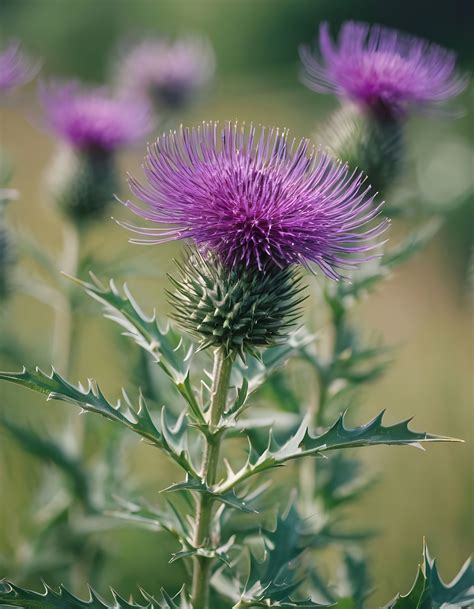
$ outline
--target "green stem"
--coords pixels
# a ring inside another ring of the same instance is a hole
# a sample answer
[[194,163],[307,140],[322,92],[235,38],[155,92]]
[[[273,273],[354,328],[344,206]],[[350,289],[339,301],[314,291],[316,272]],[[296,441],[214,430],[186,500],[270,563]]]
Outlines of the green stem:
[[[221,434],[218,427],[222,415],[225,409],[231,372],[234,358],[221,347],[214,351],[214,359],[213,376],[207,432],[205,436],[205,447],[201,467],[201,477],[208,487],[215,485],[221,440]],[[192,609],[209,609],[209,582],[211,573],[212,559],[205,556],[195,556],[193,567],[192,596]],[[211,541],[212,535],[212,526],[213,498],[205,493],[199,493],[197,497],[197,506],[193,544],[197,548],[203,547]]]
[[[70,294],[62,294],[61,301],[56,303],[56,312],[53,339],[53,364],[66,376],[68,375],[73,352],[73,346],[74,323],[72,306]],[[66,223],[65,228],[63,252],[61,260],[61,270],[69,275],[75,276],[79,265],[80,247],[80,237],[79,232],[75,226],[71,223]]]

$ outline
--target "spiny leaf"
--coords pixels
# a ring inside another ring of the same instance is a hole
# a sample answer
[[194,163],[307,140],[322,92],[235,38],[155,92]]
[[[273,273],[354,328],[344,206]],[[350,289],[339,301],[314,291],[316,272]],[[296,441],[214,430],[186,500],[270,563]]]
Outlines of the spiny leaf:
[[210,497],[228,506],[243,512],[250,513],[256,513],[256,510],[249,506],[247,502],[236,495],[234,491],[229,491],[228,493],[218,494],[214,493],[206,484],[199,480],[192,478],[187,478],[185,481],[174,484],[164,490],[168,492],[183,491],[183,490],[188,491],[202,493],[206,494]]
[[123,295],[111,278],[106,288],[91,272],[92,282],[86,282],[72,278],[85,289],[86,293],[103,305],[104,316],[118,324],[124,331],[124,335],[133,339],[137,344],[151,355],[171,380],[186,400],[195,418],[200,422],[204,422],[203,415],[192,390],[189,377],[189,372],[193,350],[192,345],[188,342],[169,325],[162,329],[157,321],[156,312],[148,316],[143,312],[131,293],[127,285],[123,285]]
[[187,454],[185,430],[186,423],[184,416],[180,417],[173,428],[169,427],[164,408],[162,412],[162,427],[161,432],[153,421],[144,399],[140,395],[138,408],[133,407],[125,391],[122,391],[124,400],[118,400],[115,405],[107,400],[94,380],[90,379],[85,387],[80,384],[76,386],[67,381],[53,369],[50,375],[43,372],[38,368],[31,372],[25,368],[20,372],[0,372],[0,379],[12,382],[46,395],[48,400],[53,399],[70,403],[78,406],[83,410],[97,413],[108,419],[122,424],[163,450],[179,465],[187,472],[192,475],[196,475],[192,464]]
[[270,432],[267,448],[262,453],[258,453],[250,442],[247,463],[237,472],[232,471],[229,466],[227,478],[213,489],[215,493],[226,493],[237,485],[258,473],[280,466],[291,460],[307,456],[314,456],[326,451],[340,449],[383,444],[392,445],[411,445],[420,447],[420,442],[459,441],[453,438],[412,431],[408,426],[410,419],[390,426],[384,426],[382,422],[384,411],[383,411],[368,423],[359,427],[347,428],[344,423],[345,413],[341,415],[331,428],[315,438],[309,434],[307,420],[303,420],[298,431],[287,442],[280,446],[275,442]]
[[125,600],[112,590],[113,599],[113,603],[109,603],[103,599],[93,590],[89,588],[89,599],[83,600],[76,597],[61,586],[57,591],[45,584],[44,589],[42,593],[21,588],[10,582],[7,581],[0,584],[0,602],[10,606],[22,607],[25,609],[158,609],[162,609],[163,605],[151,603],[147,598],[145,604],[137,604]]
[[184,539],[191,539],[191,532],[187,523],[173,507],[169,502],[164,509],[159,509],[144,501],[139,502],[116,498],[116,505],[106,511],[106,515],[120,519],[131,524],[151,530],[162,530],[168,532],[180,541]]
[[277,370],[283,366],[286,362],[302,348],[310,343],[314,340],[314,335],[310,334],[303,328],[300,328],[290,333],[288,338],[284,344],[268,348],[263,352],[259,358],[252,357],[248,357],[245,365],[237,363],[236,368],[247,382],[249,395],[255,391]]
[[[312,609],[322,606],[308,599],[302,600],[295,600],[291,597],[298,589],[303,579],[300,567],[300,560],[304,551],[304,547],[301,543],[301,528],[303,524],[295,508],[291,506],[285,515],[278,516],[275,529],[262,531],[265,545],[265,555],[262,561],[258,561],[251,553],[248,577],[240,593],[240,600],[233,607],[271,607],[283,609],[298,608]],[[239,585],[235,579],[230,585]]]
[[417,577],[410,592],[406,595],[398,595],[384,609],[452,609],[472,606],[474,602],[474,566],[471,560],[467,560],[451,583],[446,584],[439,575],[436,563],[430,556],[426,545],[423,552],[423,562],[418,571]]

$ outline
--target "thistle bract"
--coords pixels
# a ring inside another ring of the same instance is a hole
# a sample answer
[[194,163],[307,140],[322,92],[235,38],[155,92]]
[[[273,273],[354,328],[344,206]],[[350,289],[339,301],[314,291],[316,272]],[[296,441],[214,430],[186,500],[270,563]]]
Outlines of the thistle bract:
[[0,55],[0,93],[14,89],[30,81],[36,74],[39,68],[38,64],[29,59],[21,50],[18,42],[15,41],[10,43]]
[[270,265],[258,273],[253,268],[228,268],[215,256],[189,252],[183,264],[178,263],[179,277],[171,278],[175,291],[170,296],[174,318],[186,331],[199,340],[201,348],[223,346],[229,352],[237,352],[243,357],[246,351],[255,354],[259,348],[267,347],[282,341],[293,327],[301,312],[299,306],[304,298],[301,294],[300,277],[294,269],[288,267],[283,269]]
[[313,263],[332,279],[339,279],[341,269],[350,268],[367,259],[367,252],[373,249],[386,224],[370,222],[379,214],[380,205],[375,205],[369,187],[361,189],[364,177],[357,172],[351,173],[345,165],[336,162],[327,154],[315,151],[307,140],[289,142],[286,131],[246,128],[228,123],[221,129],[217,123],[206,123],[196,128],[185,129],[162,136],[150,147],[145,162],[146,185],[142,185],[132,176],[129,181],[132,192],[142,201],[143,207],[129,201],[125,204],[136,214],[161,226],[145,228],[122,224],[142,235],[134,243],[157,243],[177,239],[190,239],[201,249],[215,251],[228,268],[240,265],[262,269],[269,263],[282,267],[298,263],[309,265]]
[[399,121],[384,121],[372,120],[364,113],[359,112],[353,105],[346,105],[336,112],[320,132],[316,134],[317,140],[323,144],[336,159],[344,159],[350,167],[361,169],[368,177],[373,188],[380,193],[385,193],[401,173],[405,160],[405,140],[403,128]]
[[158,107],[171,108],[181,107],[190,101],[212,78],[215,68],[215,57],[210,43],[205,39],[194,37],[184,37],[173,41],[162,39],[152,39],[146,40],[131,49],[119,63],[117,70],[117,78],[122,89],[134,96],[141,96],[156,103]]
[[392,117],[402,115],[411,107],[423,108],[437,106],[458,95],[466,87],[466,80],[456,73],[455,54],[427,41],[378,25],[370,26],[364,23],[346,22],[341,28],[337,45],[332,41],[327,23],[321,25],[319,39],[319,53],[312,53],[310,48],[303,46],[300,53],[304,68],[303,80],[308,87],[318,92],[333,93],[343,98],[348,98],[381,116]]
[[114,156],[99,150],[90,150],[85,153],[68,148],[60,148],[49,172],[48,180],[51,191],[56,202],[65,214],[78,224],[82,224],[98,219],[103,216],[115,193],[119,188],[119,179]]
[[150,131],[151,127],[149,108],[144,101],[122,96],[114,96],[104,88],[83,88],[77,83],[72,82],[64,84],[55,84],[42,87],[41,99],[46,119],[46,123],[50,130],[73,147],[81,150],[96,149],[111,152],[140,140]]

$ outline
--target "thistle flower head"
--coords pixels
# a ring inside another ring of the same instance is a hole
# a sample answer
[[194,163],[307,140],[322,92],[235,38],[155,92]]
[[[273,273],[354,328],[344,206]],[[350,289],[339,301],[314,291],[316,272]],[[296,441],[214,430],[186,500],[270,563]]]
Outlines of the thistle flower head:
[[211,80],[215,67],[215,59],[212,47],[206,39],[194,37],[185,37],[171,41],[163,39],[148,39],[131,49],[124,57],[118,66],[118,79],[122,89],[133,94],[142,96],[155,102],[160,106],[173,108],[182,106]]
[[247,268],[227,268],[214,254],[188,251],[183,264],[177,263],[179,275],[176,279],[170,277],[175,289],[174,293],[169,294],[175,320],[189,333],[199,340],[201,349],[222,346],[229,352],[234,351],[244,357],[246,353],[257,354],[258,349],[277,344],[285,339],[301,314],[300,304],[305,298],[301,295],[300,276],[291,268],[280,268],[270,264],[259,273]]
[[19,42],[14,41],[9,44],[4,51],[0,53],[0,92],[4,92],[20,86],[30,81],[36,74],[40,66],[31,60],[21,51]]
[[145,102],[124,96],[120,97],[114,96],[103,88],[83,88],[74,82],[58,84],[42,87],[41,98],[48,127],[61,138],[77,149],[93,149],[111,152],[141,139],[150,131],[151,127],[149,108]]
[[363,260],[384,228],[384,222],[367,227],[380,211],[368,189],[361,189],[362,176],[349,170],[323,152],[316,152],[307,141],[289,142],[286,131],[246,128],[228,123],[221,129],[217,123],[207,123],[193,129],[185,129],[162,136],[149,149],[144,168],[146,180],[144,186],[132,177],[128,180],[132,191],[142,202],[141,206],[129,201],[125,203],[134,213],[160,226],[147,228],[123,224],[143,236],[132,241],[138,243],[157,243],[177,239],[190,239],[201,249],[216,252],[224,264],[231,268],[236,265],[263,269],[268,262],[280,267],[285,267],[296,263],[315,264],[331,278],[338,279],[340,269],[354,266]]
[[321,25],[319,39],[319,53],[313,54],[310,48],[303,46],[300,53],[304,68],[303,80],[308,87],[318,92],[333,93],[343,98],[347,98],[380,115],[398,116],[413,107],[424,108],[437,106],[458,95],[466,87],[466,80],[456,74],[455,54],[427,41],[378,25],[370,26],[364,23],[346,22],[341,29],[337,45],[332,41],[327,23]]

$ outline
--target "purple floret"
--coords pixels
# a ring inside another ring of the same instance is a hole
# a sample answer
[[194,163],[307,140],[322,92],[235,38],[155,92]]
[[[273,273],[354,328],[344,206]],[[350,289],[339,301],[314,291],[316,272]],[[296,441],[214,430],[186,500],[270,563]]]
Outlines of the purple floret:
[[309,47],[303,46],[299,52],[304,66],[303,80],[308,87],[318,92],[332,93],[355,102],[376,112],[402,115],[411,107],[425,108],[438,106],[461,93],[467,82],[465,78],[459,76],[456,71],[455,54],[427,41],[381,26],[347,21],[341,28],[337,44],[331,39],[328,24],[321,24],[319,39],[319,52],[313,53]]
[[209,42],[205,39],[193,37],[185,37],[174,40],[158,39],[146,40],[131,49],[124,56],[117,66],[117,77],[121,88],[135,95],[140,95],[150,99],[165,107],[179,107],[186,103],[211,80],[215,67],[215,59],[213,50]]
[[19,42],[11,42],[7,47],[0,55],[0,92],[4,92],[18,87],[28,82],[34,78],[39,69],[39,64],[32,61],[23,53],[22,54]]
[[215,251],[228,266],[240,264],[262,268],[269,262],[284,267],[299,263],[310,266],[314,263],[328,276],[334,279],[340,278],[339,270],[351,268],[371,257],[367,255],[386,226],[385,222],[371,222],[381,211],[369,189],[361,187],[364,177],[359,173],[351,173],[345,165],[335,161],[328,155],[313,148],[307,140],[289,142],[287,131],[250,128],[228,123],[221,127],[213,121],[192,129],[182,129],[162,136],[149,148],[144,167],[146,181],[143,186],[133,177],[129,178],[130,189],[141,201],[141,206],[129,201],[125,203],[132,212],[159,226],[146,228],[123,224],[143,236],[131,242],[156,244],[171,240],[189,239],[201,249]]
[[48,128],[75,148],[82,149],[96,149],[110,152],[140,140],[151,130],[149,106],[142,100],[134,100],[129,97],[114,96],[104,88],[83,88],[74,83],[57,84],[42,88],[41,97]]

